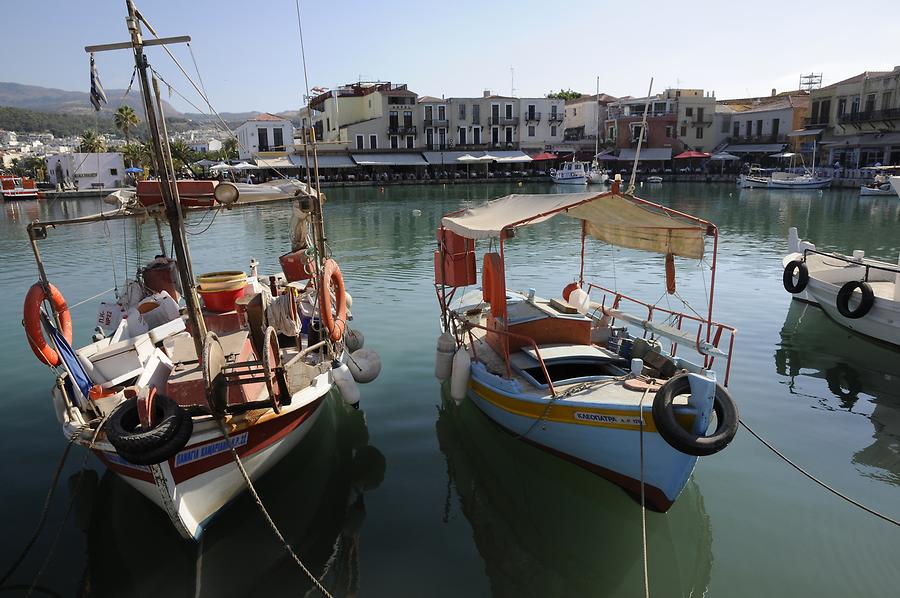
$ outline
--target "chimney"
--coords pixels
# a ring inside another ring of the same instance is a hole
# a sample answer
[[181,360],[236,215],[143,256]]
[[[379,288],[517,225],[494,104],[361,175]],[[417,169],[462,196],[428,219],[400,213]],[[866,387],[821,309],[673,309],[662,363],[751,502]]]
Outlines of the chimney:
[[484,90],[483,95],[484,98],[486,98],[490,97],[491,93],[491,91],[489,90]]
[[776,88],[772,88],[771,92],[771,96],[773,97],[777,95],[777,91]]

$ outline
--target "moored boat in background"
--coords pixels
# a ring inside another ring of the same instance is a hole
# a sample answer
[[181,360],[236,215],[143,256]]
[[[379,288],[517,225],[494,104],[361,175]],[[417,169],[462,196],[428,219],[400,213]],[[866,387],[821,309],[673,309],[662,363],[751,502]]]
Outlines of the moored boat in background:
[[31,178],[27,177],[0,175],[0,199],[5,201],[24,200],[32,200],[42,198],[43,194],[37,190],[35,182]]

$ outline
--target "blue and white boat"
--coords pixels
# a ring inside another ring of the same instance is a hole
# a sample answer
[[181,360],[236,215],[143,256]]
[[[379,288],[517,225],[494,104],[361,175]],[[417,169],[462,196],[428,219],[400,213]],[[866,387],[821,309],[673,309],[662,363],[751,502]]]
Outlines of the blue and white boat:
[[[473,401],[490,419],[519,438],[609,479],[656,511],[665,512],[677,498],[690,477],[699,456],[714,454],[729,444],[738,428],[737,408],[726,389],[735,329],[712,320],[712,303],[703,311],[684,313],[660,308],[584,280],[584,251],[577,281],[563,289],[562,297],[545,299],[531,291],[507,291],[502,249],[520,227],[537,224],[559,215],[581,220],[582,242],[589,236],[606,243],[666,255],[665,285],[670,294],[675,292],[674,256],[701,260],[711,243],[714,273],[717,227],[708,222],[620,192],[617,180],[609,192],[508,196],[443,217],[438,233],[439,249],[435,257],[437,289],[444,331],[438,342],[436,376],[448,381],[453,399]],[[481,289],[456,296],[457,291],[476,285],[475,240],[489,240],[498,251],[484,254]],[[718,357],[723,376],[721,385],[712,366]],[[679,353],[692,350],[699,355],[694,363]],[[715,429],[708,434],[713,411],[716,415]]]

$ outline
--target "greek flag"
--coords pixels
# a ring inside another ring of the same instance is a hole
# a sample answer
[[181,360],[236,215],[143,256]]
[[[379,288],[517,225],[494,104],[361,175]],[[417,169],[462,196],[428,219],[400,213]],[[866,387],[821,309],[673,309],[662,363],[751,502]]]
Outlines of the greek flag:
[[100,111],[103,104],[107,104],[108,101],[96,70],[95,62],[93,53],[91,53],[90,58],[91,82],[90,101],[96,111]]

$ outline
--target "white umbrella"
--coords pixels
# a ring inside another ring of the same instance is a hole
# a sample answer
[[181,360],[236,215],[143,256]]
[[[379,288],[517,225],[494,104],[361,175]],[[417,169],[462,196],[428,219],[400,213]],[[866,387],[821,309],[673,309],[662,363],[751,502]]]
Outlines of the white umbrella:
[[710,160],[733,161],[740,160],[740,157],[734,155],[726,152],[714,154],[710,157]]
[[479,160],[480,159],[475,157],[470,154],[465,154],[465,155],[458,157],[457,160],[459,162],[469,163],[474,162],[478,162]]
[[783,153],[778,153],[770,155],[769,157],[776,158],[789,158],[794,156],[799,155],[799,154],[791,152],[781,152]]
[[249,163],[245,161],[243,161],[231,167],[236,170],[243,170],[258,169],[259,167],[255,165]]
[[221,162],[209,168],[210,171],[222,171],[231,170],[234,168],[233,167],[223,162]]

